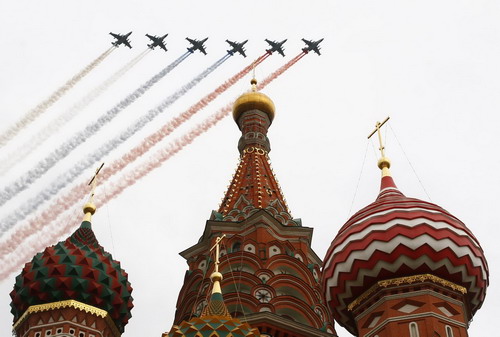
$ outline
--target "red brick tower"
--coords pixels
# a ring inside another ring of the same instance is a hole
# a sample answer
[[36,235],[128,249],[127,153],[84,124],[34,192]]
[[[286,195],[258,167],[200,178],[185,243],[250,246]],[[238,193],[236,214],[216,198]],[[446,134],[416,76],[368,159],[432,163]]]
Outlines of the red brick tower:
[[428,337],[468,337],[467,330],[470,321],[484,300],[488,283],[488,266],[479,243],[469,229],[458,219],[442,208],[434,204],[405,196],[397,188],[389,172],[390,162],[384,155],[384,149],[381,143],[382,157],[377,164],[382,171],[382,179],[380,193],[375,201],[352,216],[341,229],[333,241],[325,257],[322,282],[326,300],[337,322],[356,336],[385,337],[393,336]]
[[16,278],[14,289],[10,295],[12,299],[11,311],[14,316],[13,332],[16,337],[72,336],[79,337],[118,337],[124,332],[124,328],[131,316],[132,302],[131,294],[132,290],[127,274],[116,260],[100,246],[92,230],[91,217],[96,209],[91,199],[84,207],[85,215],[80,227],[67,239],[47,248],[33,257],[32,261],[27,263],[20,274]]
[[189,266],[178,300],[174,324],[201,314],[208,301],[199,294],[204,294],[210,282],[208,276],[212,271],[206,253],[213,244],[216,237],[225,234],[227,238],[227,244],[221,251],[221,272],[224,276],[222,287],[226,304],[232,316],[237,317],[259,329],[263,336],[288,337],[335,336],[332,318],[322,299],[320,283],[322,261],[311,248],[312,228],[302,227],[300,219],[294,219],[291,215],[271,167],[268,155],[270,147],[267,131],[274,118],[275,108],[270,98],[255,90],[256,81],[252,80],[253,90],[242,95],[234,104],[233,116],[242,133],[239,143],[240,161],[220,207],[207,222],[204,232],[198,243],[181,253]]

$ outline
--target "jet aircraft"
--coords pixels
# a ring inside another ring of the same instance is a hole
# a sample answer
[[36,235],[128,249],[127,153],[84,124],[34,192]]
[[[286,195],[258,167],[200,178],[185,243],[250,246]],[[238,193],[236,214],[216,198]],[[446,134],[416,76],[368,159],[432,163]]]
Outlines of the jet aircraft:
[[227,52],[231,55],[232,55],[237,52],[241,54],[242,56],[246,57],[245,52],[245,48],[242,46],[249,40],[246,40],[243,42],[242,43],[234,42],[227,40],[226,41],[232,48],[231,50],[227,50]]
[[205,48],[204,43],[208,38],[208,37],[200,41],[195,39],[186,38],[191,44],[193,46],[188,47],[187,50],[192,53],[194,53],[194,51],[198,50],[204,54],[206,55],[206,51]]
[[280,42],[275,41],[271,41],[267,39],[264,40],[272,47],[270,49],[266,49],[266,52],[270,55],[275,51],[276,51],[282,55],[283,57],[285,56],[284,52],[284,48],[281,46],[288,40],[286,39]]
[[115,34],[111,32],[109,34],[113,36],[116,40],[113,42],[111,43],[116,47],[117,47],[122,44],[126,45],[127,47],[132,48],[128,39],[128,38],[132,32],[130,32],[126,34]]
[[316,41],[312,41],[304,39],[301,40],[306,43],[307,46],[301,50],[303,51],[303,52],[307,54],[309,51],[313,51],[317,53],[319,55],[321,55],[319,50],[320,50],[319,44],[325,39],[323,38],[321,39]]
[[157,45],[165,51],[167,51],[166,47],[163,40],[169,35],[167,34],[163,35],[165,36],[160,37],[156,36],[152,36],[148,34],[145,35],[153,42],[147,45],[152,51]]

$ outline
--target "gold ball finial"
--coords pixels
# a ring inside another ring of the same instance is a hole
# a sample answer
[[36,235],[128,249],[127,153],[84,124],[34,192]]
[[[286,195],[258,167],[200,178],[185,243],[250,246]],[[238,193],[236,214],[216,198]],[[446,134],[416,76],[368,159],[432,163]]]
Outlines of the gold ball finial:
[[387,157],[383,157],[378,160],[378,164],[379,169],[383,170],[385,168],[389,169],[391,165],[390,161]]
[[213,282],[219,281],[218,282],[222,281],[223,277],[223,275],[219,272],[213,272],[210,277],[212,281]]
[[91,222],[91,216],[95,213],[96,209],[96,207],[94,203],[90,201],[84,205],[83,210],[84,216],[83,221],[86,221]]

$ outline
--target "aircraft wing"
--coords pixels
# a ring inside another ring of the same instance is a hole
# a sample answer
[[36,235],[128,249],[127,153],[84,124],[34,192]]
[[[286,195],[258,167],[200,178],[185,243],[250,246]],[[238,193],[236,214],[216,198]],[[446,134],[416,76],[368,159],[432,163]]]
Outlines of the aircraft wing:
[[146,35],[150,40],[154,41],[154,36],[148,35],[150,34],[146,34]]
[[132,48],[128,40],[124,40],[123,42],[127,47]]
[[245,50],[242,49],[241,52],[241,54],[245,57],[246,57]]
[[283,49],[280,48],[277,50],[279,54],[281,54],[284,58],[285,55]]
[[230,44],[230,46],[234,48],[237,47],[237,44],[234,42],[227,40],[225,41]]
[[110,32],[110,36],[111,34],[114,38],[119,39],[120,37],[120,35]]
[[195,41],[194,40],[187,37],[186,40],[187,40],[192,44],[194,45]]
[[200,46],[199,49],[205,56],[207,54],[205,48],[202,46]]
[[162,41],[160,44],[159,42],[159,47],[166,51],[167,51],[166,47]]

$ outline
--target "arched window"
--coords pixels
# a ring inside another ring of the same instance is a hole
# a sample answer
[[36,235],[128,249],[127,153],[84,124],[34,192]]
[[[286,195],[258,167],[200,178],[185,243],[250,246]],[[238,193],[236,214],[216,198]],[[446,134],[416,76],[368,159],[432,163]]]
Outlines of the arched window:
[[235,242],[232,247],[232,251],[233,253],[235,252],[239,252],[241,249],[241,243],[239,242]]
[[446,333],[446,337],[453,337],[453,331],[451,327],[447,325],[448,326],[445,326]]
[[409,326],[410,336],[411,337],[419,337],[418,326],[416,322],[411,322]]

